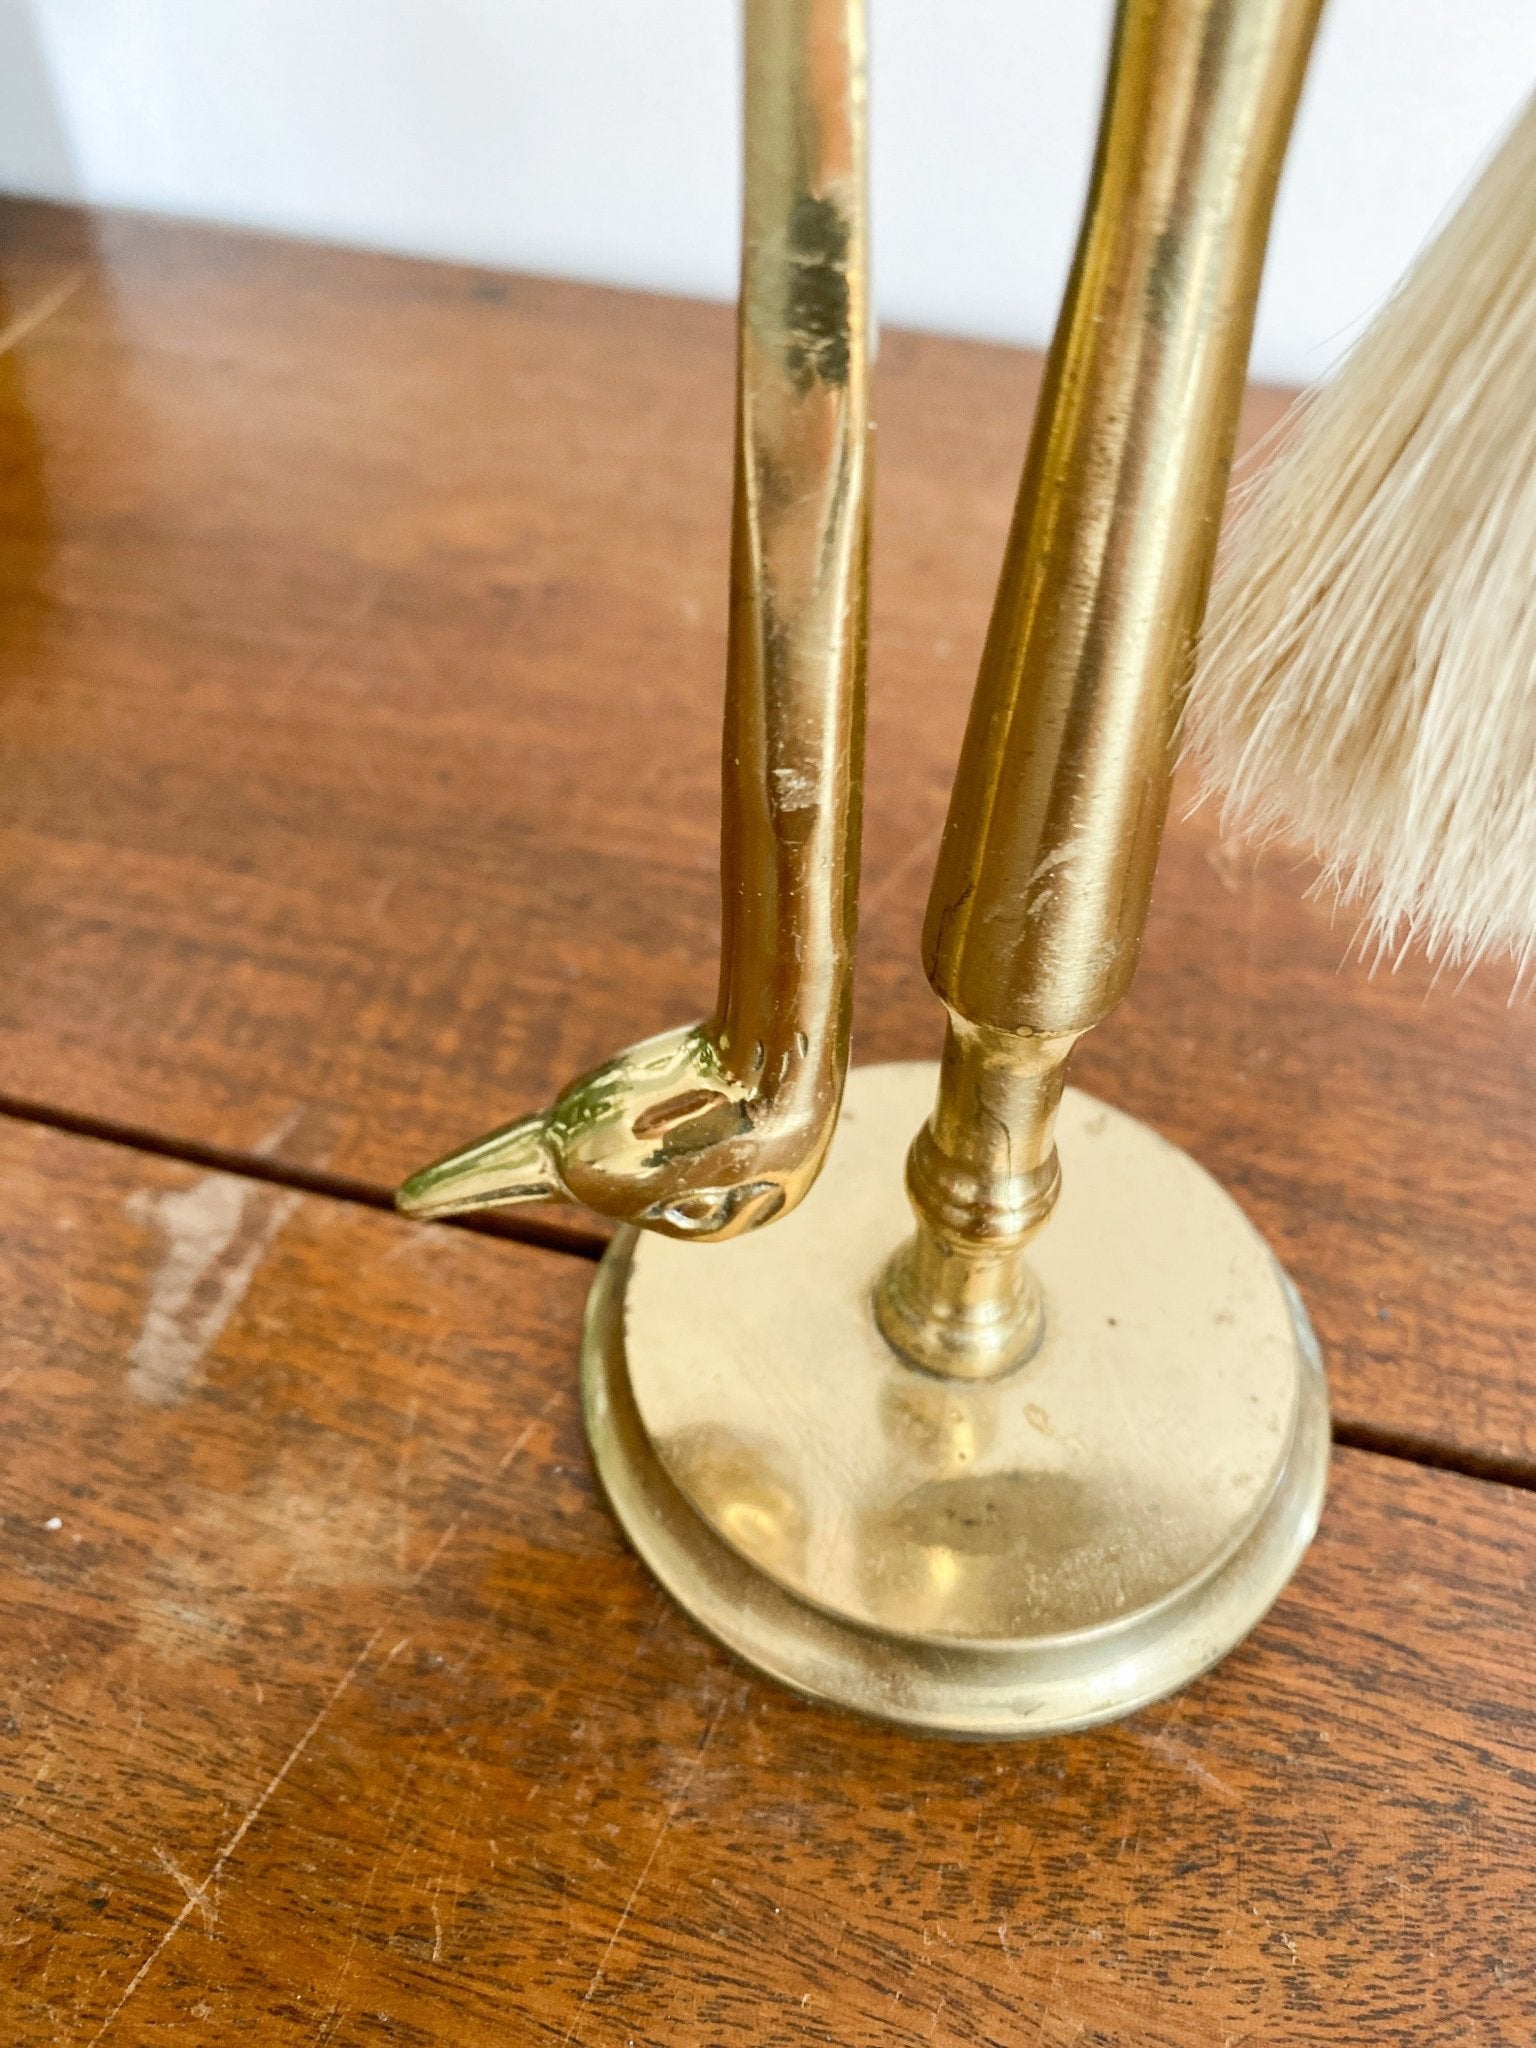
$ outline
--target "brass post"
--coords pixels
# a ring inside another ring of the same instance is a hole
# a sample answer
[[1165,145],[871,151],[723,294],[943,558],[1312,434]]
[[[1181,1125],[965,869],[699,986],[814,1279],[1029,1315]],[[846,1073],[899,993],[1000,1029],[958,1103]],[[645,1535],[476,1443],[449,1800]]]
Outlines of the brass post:
[[1040,1339],[1041,1307],[1024,1252],[1051,1212],[1058,1183],[1052,1128],[1069,1051],[1125,994],[1136,965],[1168,797],[1174,730],[1211,574],[1273,199],[1321,0],[1121,0],[1090,199],[1040,401],[932,889],[923,940],[926,971],[950,1018],[937,1107],[909,1154],[908,1183],[919,1226],[880,1280],[875,1307],[885,1337],[910,1361],[954,1378],[986,1378],[1020,1364]]

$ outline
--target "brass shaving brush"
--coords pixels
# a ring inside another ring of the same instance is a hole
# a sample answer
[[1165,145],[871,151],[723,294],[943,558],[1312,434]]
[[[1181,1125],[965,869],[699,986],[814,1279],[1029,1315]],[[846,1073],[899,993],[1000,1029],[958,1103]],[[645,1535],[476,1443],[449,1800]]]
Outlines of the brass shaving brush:
[[1008,543],[924,934],[925,966],[949,1017],[943,1062],[854,1069],[843,1097],[858,809],[868,467],[864,33],[861,0],[746,0],[746,166],[722,873],[726,915],[719,999],[710,1020],[625,1053],[570,1087],[550,1112],[510,1124],[407,1181],[400,1205],[425,1216],[531,1198],[581,1199],[620,1221],[588,1304],[581,1373],[589,1442],[610,1501],[637,1550],[689,1613],[746,1659],[807,1693],[910,1725],[975,1735],[1058,1732],[1124,1713],[1188,1681],[1249,1630],[1288,1579],[1316,1524],[1327,1464],[1327,1396],[1309,1326],[1289,1282],[1237,1207],[1193,1162],[1132,1119],[1063,1087],[1071,1047],[1119,1002],[1134,972],[1168,795],[1174,737],[1214,555],[1271,205],[1321,0],[1121,0],[1093,182]]

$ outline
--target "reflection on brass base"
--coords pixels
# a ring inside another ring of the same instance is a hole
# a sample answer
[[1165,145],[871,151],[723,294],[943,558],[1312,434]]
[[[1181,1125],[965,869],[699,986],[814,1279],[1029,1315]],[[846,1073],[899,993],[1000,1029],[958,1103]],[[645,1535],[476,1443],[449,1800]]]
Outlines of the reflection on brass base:
[[604,1260],[589,1304],[582,1360],[587,1427],[599,1475],[633,1546],[685,1610],[746,1661],[810,1695],[910,1726],[978,1736],[1058,1733],[1119,1716],[1172,1691],[1207,1668],[1251,1630],[1285,1585],[1316,1527],[1329,1455],[1326,1386],[1304,1310],[1266,1247],[1230,1199],[1190,1158],[1126,1115],[1068,1089],[1057,1132],[1064,1179],[1060,1205],[1031,1252],[1045,1301],[1046,1335],[1031,1360],[1008,1378],[974,1385],[939,1380],[898,1360],[874,1326],[870,1290],[911,1221],[902,1190],[902,1155],[934,1099],[936,1069],[919,1064],[856,1069],[825,1173],[797,1213],[747,1238],[702,1247],[621,1231]]

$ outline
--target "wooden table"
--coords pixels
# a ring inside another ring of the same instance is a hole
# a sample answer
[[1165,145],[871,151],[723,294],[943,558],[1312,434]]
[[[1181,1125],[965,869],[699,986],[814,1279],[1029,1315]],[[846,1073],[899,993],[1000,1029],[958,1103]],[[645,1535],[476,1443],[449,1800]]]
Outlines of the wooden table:
[[[1096,1735],[1007,1748],[916,1741],[811,1707],[748,1675],[691,1630],[629,1556],[594,1494],[577,1418],[572,1353],[598,1229],[571,1215],[509,1217],[493,1233],[407,1225],[386,1207],[399,1174],[637,1033],[696,1015],[711,994],[731,347],[725,310],[14,202],[0,209],[0,1216],[4,1693],[0,1698],[0,2038],[7,2043],[569,2043],[595,2048],[1028,2044],[1528,2044],[1536,2031],[1530,1964],[1536,1405],[1522,1387],[1536,1286],[1536,1023],[1492,972],[1457,991],[1413,968],[1371,978],[1293,863],[1234,855],[1208,815],[1174,824],[1138,989],[1084,1052],[1077,1078],[1168,1131],[1234,1188],[1299,1279],[1328,1352],[1341,1440],[1324,1531],[1291,1591],[1246,1646],[1181,1698]],[[858,1057],[931,1056],[938,1017],[916,965],[916,928],[1038,370],[1012,351],[892,334],[880,360],[878,556]]]

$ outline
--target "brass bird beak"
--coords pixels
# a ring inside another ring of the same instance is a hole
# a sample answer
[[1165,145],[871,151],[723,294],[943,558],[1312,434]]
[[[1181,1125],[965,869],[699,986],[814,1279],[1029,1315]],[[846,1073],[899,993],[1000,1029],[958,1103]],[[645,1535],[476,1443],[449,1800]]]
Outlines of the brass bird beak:
[[395,1201],[402,1212],[418,1218],[437,1218],[503,1204],[568,1199],[558,1176],[547,1116],[536,1112],[513,1121],[411,1175],[399,1189]]

